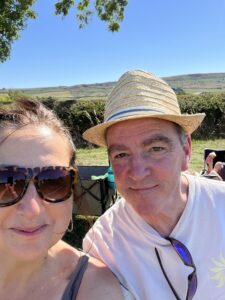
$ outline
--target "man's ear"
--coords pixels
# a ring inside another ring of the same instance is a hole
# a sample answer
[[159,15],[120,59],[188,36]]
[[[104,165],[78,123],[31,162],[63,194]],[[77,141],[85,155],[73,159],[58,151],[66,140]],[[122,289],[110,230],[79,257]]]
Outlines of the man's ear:
[[186,140],[182,147],[183,147],[184,154],[182,167],[182,171],[186,171],[187,170],[189,166],[189,162],[191,157],[192,151],[192,143],[190,134],[187,134],[186,136]]

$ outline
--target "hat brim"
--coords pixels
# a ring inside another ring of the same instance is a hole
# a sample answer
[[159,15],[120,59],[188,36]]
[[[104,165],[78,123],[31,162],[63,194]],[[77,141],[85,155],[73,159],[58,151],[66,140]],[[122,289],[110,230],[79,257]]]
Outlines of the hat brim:
[[205,116],[205,114],[203,113],[188,115],[182,114],[184,115],[172,115],[153,114],[149,115],[149,113],[147,114],[138,115],[123,117],[122,119],[118,119],[100,124],[93,127],[87,130],[83,133],[83,138],[88,141],[92,143],[103,147],[107,147],[106,138],[106,132],[109,127],[115,124],[126,121],[127,120],[137,119],[150,118],[155,118],[170,121],[179,125],[184,129],[186,133],[190,134],[196,130],[198,128]]

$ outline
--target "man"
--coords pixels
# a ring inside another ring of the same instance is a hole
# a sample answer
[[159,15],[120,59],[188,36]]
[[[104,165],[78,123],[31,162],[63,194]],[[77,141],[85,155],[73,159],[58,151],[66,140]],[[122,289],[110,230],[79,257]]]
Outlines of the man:
[[129,71],[122,76],[109,96],[106,105],[104,123],[87,130],[84,134],[84,138],[93,143],[107,147],[110,161],[114,172],[117,189],[122,198],[102,216],[98,220],[86,236],[84,240],[84,250],[104,261],[138,300],[162,300],[187,299],[206,300],[225,299],[225,188],[224,183],[186,174],[191,153],[191,140],[190,135],[202,122],[205,114],[185,115],[181,114],[175,93],[164,81],[149,73],[141,71]]

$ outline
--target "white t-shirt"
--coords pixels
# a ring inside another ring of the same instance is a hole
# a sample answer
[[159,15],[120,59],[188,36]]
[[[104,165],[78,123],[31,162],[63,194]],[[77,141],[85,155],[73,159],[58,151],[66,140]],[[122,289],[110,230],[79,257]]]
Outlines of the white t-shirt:
[[[167,240],[163,238],[135,212],[131,206],[123,199],[122,199],[97,220],[84,239],[83,245],[84,251],[89,251],[90,255],[97,257],[107,264],[116,275],[124,286],[125,286],[133,293],[137,300],[174,300],[175,298],[162,272],[155,253],[155,246],[160,255],[165,270],[170,280],[181,300],[185,299],[187,291],[188,280],[187,277],[193,270],[192,268],[185,266],[183,262]],[[182,242],[189,250],[191,254],[197,270],[198,287],[194,299],[197,300],[225,300],[225,183],[195,176],[186,175],[189,182],[189,194],[187,204],[181,217],[170,235],[172,237]]]

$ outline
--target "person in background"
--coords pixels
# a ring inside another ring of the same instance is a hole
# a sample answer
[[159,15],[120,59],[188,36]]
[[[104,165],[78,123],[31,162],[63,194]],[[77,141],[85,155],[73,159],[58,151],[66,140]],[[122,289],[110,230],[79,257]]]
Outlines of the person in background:
[[26,299],[39,300],[65,300],[110,299],[114,300],[123,299],[120,286],[115,277],[103,263],[86,255],[62,241],[62,237],[68,228],[72,217],[73,193],[76,187],[77,169],[74,163],[74,157],[75,149],[68,131],[54,114],[40,103],[29,100],[21,99],[8,108],[0,107],[0,265],[0,299],[22,300]]
[[223,182],[209,180],[199,176],[192,176],[186,173],[191,155],[191,133],[198,128],[204,118],[204,114],[185,115],[181,114],[178,102],[175,94],[168,84],[153,74],[139,70],[126,72],[118,81],[106,101],[104,122],[84,132],[84,138],[90,142],[107,148],[109,157],[114,173],[117,188],[122,198],[101,216],[87,234],[83,242],[83,249],[109,266],[122,282],[134,295],[139,300],[200,300],[225,299],[225,187]]
[[203,174],[202,175],[207,178],[211,179],[220,180],[222,181],[225,180],[225,165],[223,162],[219,161],[216,162],[214,166],[214,160],[216,157],[217,156],[215,152],[213,151],[209,153],[205,161],[207,168]]

